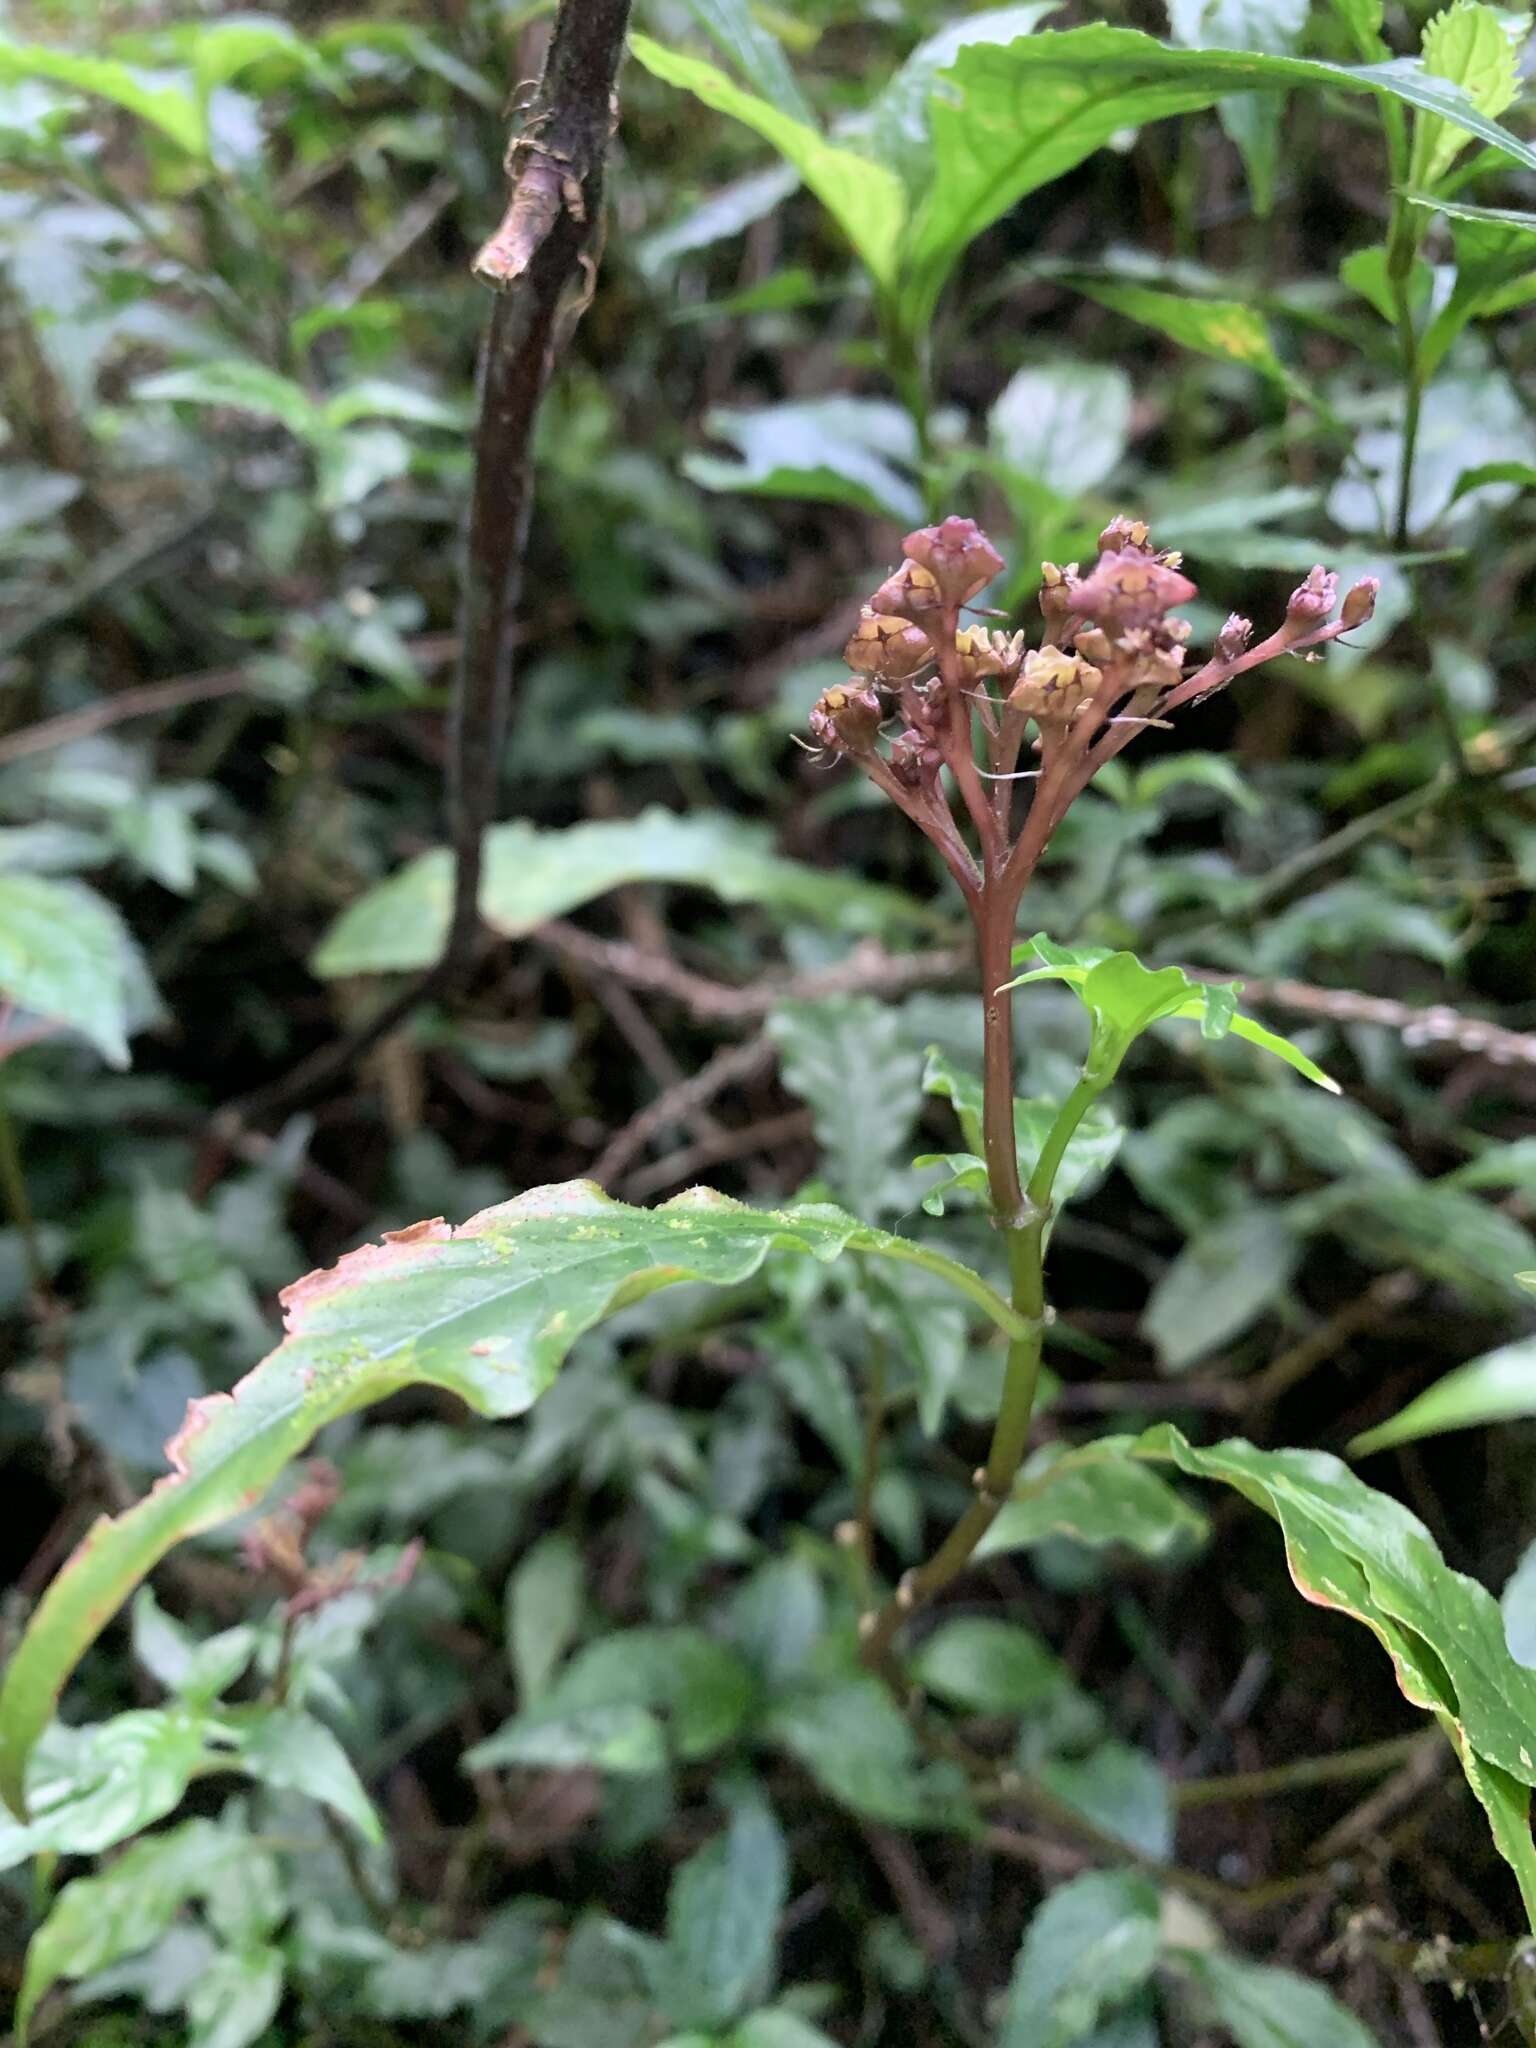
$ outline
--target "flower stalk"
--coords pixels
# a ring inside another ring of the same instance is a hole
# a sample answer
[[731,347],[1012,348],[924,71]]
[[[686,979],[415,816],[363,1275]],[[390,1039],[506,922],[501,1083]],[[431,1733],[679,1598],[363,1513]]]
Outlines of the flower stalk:
[[1230,616],[1204,662],[1189,665],[1190,625],[1176,613],[1197,594],[1176,553],[1156,549],[1144,523],[1121,516],[1105,527],[1092,570],[1043,564],[1040,606],[1046,628],[1042,644],[966,620],[1004,562],[975,522],[954,516],[906,536],[901,564],[874,591],[844,652],[855,680],[825,691],[811,714],[810,728],[824,751],[853,761],[930,840],[958,885],[975,927],[984,1015],[983,1146],[992,1221],[1003,1237],[1018,1332],[1010,1338],[1002,1394],[985,1463],[975,1472],[975,1497],[928,1561],[903,1576],[892,1596],[860,1623],[865,1662],[894,1679],[893,1644],[903,1621],[962,1571],[1012,1492],[1028,1447],[1047,1321],[1044,1255],[1057,1175],[1075,1130],[1111,1075],[1086,1072],[1063,1104],[1036,1160],[1021,1169],[1014,1120],[1013,951],[1020,901],[1059,824],[1092,779],[1142,731],[1282,654],[1314,651],[1370,618],[1377,591],[1373,578],[1356,584],[1339,604],[1337,578],[1319,566],[1291,595],[1282,624],[1255,645],[1249,620]]

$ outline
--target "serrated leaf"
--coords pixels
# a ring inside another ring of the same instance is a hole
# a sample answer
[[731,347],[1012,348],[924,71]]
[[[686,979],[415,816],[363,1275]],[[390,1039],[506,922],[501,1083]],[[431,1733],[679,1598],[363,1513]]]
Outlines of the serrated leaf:
[[943,80],[932,113],[935,167],[932,185],[911,226],[903,256],[902,317],[913,332],[926,327],[946,279],[965,246],[1024,197],[1067,172],[1125,128],[1204,108],[1231,94],[1308,85],[1394,99],[1435,114],[1534,169],[1536,150],[1496,124],[1450,81],[1394,62],[1352,65],[1267,53],[1172,48],[1138,31],[1100,23],[1065,31],[1046,30],[1004,46],[976,43],[962,50]]
[[932,141],[929,123],[929,105],[941,73],[951,66],[960,49],[977,40],[1005,44],[1031,32],[1059,8],[1062,0],[1022,0],[1022,4],[991,8],[950,23],[915,48],[868,110],[866,131],[871,146],[880,159],[898,171],[910,189],[916,190],[926,183],[931,172]]
[[778,1949],[778,1923],[786,1902],[789,1870],[785,1841],[770,1808],[756,1795],[739,1798],[727,1828],[676,1869],[668,1894],[666,1947],[660,1962],[658,1990],[662,2006],[675,2024],[710,2029],[724,2026],[761,1998],[771,1982]]
[[876,1216],[891,1208],[891,1169],[908,1147],[922,1100],[922,1060],[903,1038],[898,1011],[868,996],[849,996],[782,1004],[769,1018],[767,1028],[778,1050],[784,1086],[810,1108],[823,1155],[822,1172],[836,1195],[858,1216]]
[[914,429],[905,410],[881,400],[832,395],[753,409],[715,408],[705,417],[705,430],[712,439],[729,443],[737,452],[734,460],[696,450],[685,456],[683,466],[691,480],[710,490],[848,505],[903,524],[920,522],[924,505],[909,474],[918,457]]
[[114,1067],[127,1067],[131,942],[114,908],[84,884],[12,872],[0,874],[0,995],[17,1007],[82,1035]]
[[[1425,24],[1420,58],[1426,74],[1453,82],[1480,114],[1498,116],[1512,104],[1520,89],[1516,42],[1496,9],[1477,0],[1456,0]],[[1448,171],[1469,140],[1466,129],[1437,114],[1422,111],[1416,114],[1408,183],[1418,191],[1431,187]]]
[[1053,1892],[1032,1918],[1015,1962],[997,2048],[1076,2048],[1103,2017],[1132,1997],[1150,1979],[1161,1949],[1158,1890],[1146,1878],[1127,1872],[1094,1872],[1070,1881]]
[[[1170,1425],[1158,1425],[1135,1440],[1118,1440],[1127,1455],[1174,1463],[1183,1472],[1229,1484],[1280,1523],[1291,1576],[1307,1600],[1354,1616],[1373,1632],[1391,1657],[1400,1689],[1412,1703],[1457,1725],[1458,1741],[1523,1789],[1536,1783],[1536,1674],[1521,1667],[1509,1654],[1499,1607],[1485,1587],[1446,1565],[1428,1529],[1400,1503],[1369,1487],[1336,1457],[1317,1451],[1261,1450],[1239,1438],[1198,1449]],[[1528,1913],[1536,1920],[1536,1861],[1536,1854],[1514,1864]]]
[[1071,1450],[1058,1445],[1042,1446],[1027,1462],[1013,1493],[978,1546],[977,1557],[1031,1546],[1060,1535],[1091,1548],[1121,1547],[1155,1560],[1195,1550],[1206,1539],[1210,1528],[1204,1513],[1124,1452],[1116,1439],[1102,1439]]
[[1376,2038],[1321,1985],[1285,1969],[1251,1963],[1225,1949],[1180,1951],[1179,1959],[1184,1973],[1200,1994],[1200,2004],[1232,2038],[1238,2048],[1377,2048]]
[[1143,1327],[1154,1344],[1165,1372],[1183,1372],[1244,1331],[1286,1293],[1300,1257],[1300,1243],[1281,1208],[1251,1203],[1230,1213],[1191,1238],[1156,1282],[1143,1315]]
[[7,1670],[0,1694],[0,1790],[13,1809],[21,1803],[25,1761],[70,1670],[136,1585],[178,1540],[226,1520],[252,1502],[324,1425],[414,1383],[446,1387],[480,1414],[503,1418],[524,1413],[552,1381],[573,1342],[608,1314],[668,1285],[691,1280],[729,1287],[751,1277],[771,1253],[792,1253],[826,1262],[850,1251],[920,1266],[948,1281],[1011,1335],[1021,1328],[1015,1314],[980,1277],[936,1252],[858,1223],[828,1205],[762,1212],[698,1189],[650,1212],[615,1203],[589,1181],[531,1191],[452,1230],[439,1219],[398,1232],[285,1290],[288,1337],[234,1389],[194,1403],[168,1454],[172,1468],[145,1499],[116,1518],[99,1520],[45,1593]]
[[[853,933],[930,925],[931,912],[896,890],[777,856],[764,833],[736,818],[704,811],[682,816],[655,806],[626,821],[602,821],[543,832],[521,821],[494,827],[486,836],[480,908],[491,930],[516,938],[620,886],[635,882],[659,882],[708,890],[727,903],[750,903]],[[312,969],[323,978],[410,971],[433,964],[446,942],[453,887],[451,855],[444,848],[420,856],[354,902],[331,928],[312,958]]]
[[1388,1419],[1354,1437],[1348,1447],[1351,1457],[1365,1457],[1381,1450],[1446,1432],[1536,1415],[1536,1338],[1526,1337],[1482,1355],[1447,1374]]
[[907,207],[901,182],[882,164],[826,141],[816,129],[738,87],[714,66],[659,45],[648,37],[632,33],[629,47],[645,68],[664,81],[690,91],[705,104],[743,123],[768,141],[797,171],[838,223],[878,284],[889,282],[895,267],[897,245]]

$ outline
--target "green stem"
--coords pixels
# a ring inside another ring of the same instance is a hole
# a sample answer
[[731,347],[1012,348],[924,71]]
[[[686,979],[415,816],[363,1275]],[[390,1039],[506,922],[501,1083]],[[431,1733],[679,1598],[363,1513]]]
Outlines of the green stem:
[[1010,1276],[1010,1304],[1015,1323],[1005,1365],[1004,1384],[986,1461],[975,1476],[976,1496],[927,1562],[904,1575],[892,1600],[865,1617],[860,1631],[865,1664],[893,1679],[892,1644],[904,1618],[931,1599],[962,1571],[1013,1491],[1026,1452],[1037,1394],[1047,1310],[1044,1281],[1044,1249],[1056,1174],[1078,1123],[1108,1080],[1106,1075],[1084,1076],[1059,1109],[1025,1189],[1020,1184],[1013,1110],[1012,996],[1001,989],[1010,971],[1015,901],[1002,878],[989,873],[978,914],[984,1005],[984,1138],[994,1219],[1004,1236]]
[[1180,1807],[1263,1799],[1275,1794],[1388,1774],[1420,1753],[1428,1743],[1439,1743],[1438,1732],[1418,1732],[1331,1754],[1303,1758],[1271,1768],[1228,1776],[1189,1781],[1173,1786],[1173,1798]]
[[1410,155],[1406,123],[1401,106],[1384,101],[1384,123],[1388,141],[1390,172],[1394,190],[1387,242],[1387,274],[1394,312],[1405,397],[1399,477],[1393,537],[1397,547],[1406,547],[1410,537],[1413,474],[1420,423],[1424,382],[1419,353],[1419,338],[1412,307],[1411,281],[1425,216],[1402,197],[1409,181]]
[[28,1194],[17,1135],[3,1086],[0,1084],[0,1197],[18,1233],[31,1297],[40,1309],[49,1303],[51,1293],[46,1266],[42,1256],[36,1223]]

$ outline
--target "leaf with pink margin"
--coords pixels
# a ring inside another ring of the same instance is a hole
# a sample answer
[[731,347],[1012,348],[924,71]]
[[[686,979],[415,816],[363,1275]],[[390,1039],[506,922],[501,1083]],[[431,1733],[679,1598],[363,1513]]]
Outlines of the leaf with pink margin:
[[117,1517],[99,1519],[46,1591],[6,1671],[0,1691],[0,1797],[24,1816],[26,1762],[72,1671],[139,1582],[176,1543],[255,1506],[284,1467],[326,1424],[415,1383],[442,1387],[488,1418],[524,1413],[553,1380],[572,1343],[604,1317],[661,1287],[685,1281],[731,1286],[752,1277],[770,1253],[796,1253],[827,1262],[848,1251],[917,1264],[945,1279],[1010,1336],[1023,1328],[1010,1307],[980,1276],[927,1247],[865,1226],[829,1204],[763,1212],[699,1188],[650,1211],[615,1203],[593,1182],[575,1181],[532,1190],[453,1229],[439,1219],[417,1223],[296,1282],[282,1296],[288,1335],[234,1390],[195,1401],[167,1450],[171,1468],[140,1502]]

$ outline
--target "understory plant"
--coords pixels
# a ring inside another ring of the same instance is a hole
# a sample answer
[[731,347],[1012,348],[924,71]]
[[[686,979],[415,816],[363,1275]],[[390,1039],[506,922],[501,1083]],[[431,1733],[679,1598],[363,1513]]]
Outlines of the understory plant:
[[[368,1589],[357,1558],[310,1566],[309,1537],[336,1500],[326,1469],[246,1533],[245,1557],[285,1594],[272,1626],[192,1641],[139,1589],[134,1645],[173,1702],[72,1733],[52,1721],[63,1685],[134,1588],[182,1541],[251,1510],[324,1426],[414,1384],[447,1389],[485,1417],[521,1416],[547,1393],[585,1332],[681,1282],[728,1289],[782,1268],[781,1342],[814,1319],[824,1276],[842,1269],[869,1311],[868,1420],[854,1512],[836,1530],[842,1592],[791,1554],[762,1562],[737,1606],[738,1641],[771,1643],[757,1674],[727,1642],[688,1628],[642,1627],[598,1638],[559,1672],[571,1625],[569,1544],[547,1537],[515,1576],[510,1626],[528,1690],[522,1710],[467,1755],[479,1772],[584,1765],[620,1776],[734,1756],[722,1791],[730,1821],[674,1878],[664,1943],[623,1936],[624,1966],[673,2027],[672,2048],[804,2048],[827,2039],[794,2003],[770,2003],[775,1923],[785,1901],[785,1845],[751,1769],[764,1748],[788,1754],[830,1797],[903,1826],[970,1834],[1014,1800],[1064,1826],[1105,1869],[1076,1877],[1042,1906],[1021,1950],[1000,2038],[1010,2048],[1095,2040],[1156,2041],[1153,1988],[1248,2041],[1367,2042],[1365,2031],[1321,1989],[1228,1952],[1207,1909],[1223,1889],[1137,1843],[1123,1749],[1098,1791],[1029,1742],[1001,1766],[971,1724],[1003,1709],[1058,1720],[1075,1693],[1051,1655],[1009,1624],[954,1615],[925,1633],[909,1626],[997,1545],[1074,1532],[1155,1550],[1204,1526],[1161,1476],[1168,1470],[1229,1485],[1279,1523],[1297,1588],[1366,1624],[1390,1654],[1402,1692],[1445,1730],[1536,1924],[1536,1858],[1529,1827],[1536,1674],[1512,1661],[1492,1596],[1446,1566],[1423,1523],[1326,1454],[1228,1441],[1201,1447],[1170,1426],[1029,1450],[1050,1309],[1045,1266],[1052,1224],[1095,1152],[1094,1110],[1138,1037],[1170,1026],[1247,1040],[1332,1090],[1309,1056],[1238,1010],[1236,989],[1117,952],[1017,939],[1020,906],[1035,866],[1077,796],[1130,743],[1279,656],[1312,658],[1370,616],[1375,588],[1313,569],[1267,635],[1232,615],[1202,659],[1179,612],[1197,593],[1181,562],[1132,518],[1111,521],[1090,566],[1044,564],[1039,645],[984,604],[1003,561],[974,522],[955,516],[911,533],[846,646],[849,680],[824,690],[809,721],[816,746],[868,776],[941,853],[975,926],[986,1056],[979,1083],[934,1056],[928,1084],[954,1106],[961,1149],[925,1159],[927,1214],[980,1209],[990,1227],[972,1264],[954,1258],[926,1223],[898,1235],[818,1198],[764,1211],[698,1187],[652,1210],[616,1203],[589,1180],[537,1188],[452,1226],[435,1217],[394,1232],[285,1290],[286,1340],[231,1392],[194,1401],[148,1496],[92,1529],[37,1603],[0,1693],[0,1782],[14,1815],[0,1852],[91,1853],[172,1812],[195,1777],[221,1769],[321,1801],[362,1887],[379,1828],[366,1794],[312,1707],[326,1698],[325,1634],[310,1642],[306,1622]],[[143,1949],[195,1900],[226,1941],[215,1988],[237,1984],[256,2014],[275,2012],[283,1981],[275,1918],[229,1889],[256,1837],[192,1818],[62,1888],[31,1947],[18,2012],[22,2039],[45,1994]],[[918,1386],[947,1299],[1003,1358],[989,1445],[959,1512],[926,1561],[882,1584],[878,1489],[890,1472],[878,1381],[894,1326]],[[1014,1099],[1014,990],[1045,979],[1063,982],[1087,1011],[1088,1047],[1075,1083],[1052,1105]],[[547,1908],[510,1907],[453,1966],[487,1971],[504,2017],[535,2001]],[[389,1908],[347,1952],[393,1969]],[[893,1317],[886,1276],[906,1271],[936,1290]],[[410,1577],[410,1552],[374,1572],[374,1590]],[[257,1700],[221,1699],[249,1671],[262,1681]]]

